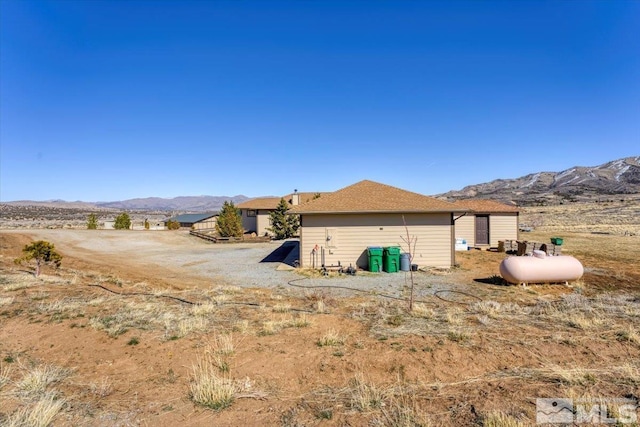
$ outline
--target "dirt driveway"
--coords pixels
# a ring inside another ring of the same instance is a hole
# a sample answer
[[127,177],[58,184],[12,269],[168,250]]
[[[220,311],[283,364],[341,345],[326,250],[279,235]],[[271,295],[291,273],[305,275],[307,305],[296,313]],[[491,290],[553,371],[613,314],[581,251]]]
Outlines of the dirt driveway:
[[[186,232],[151,231],[81,230],[36,230],[3,230],[0,237],[30,239],[42,239],[52,242],[65,258],[63,263],[64,267],[95,271],[107,276],[112,276],[136,282],[144,282],[153,287],[168,287],[174,289],[205,288],[223,284],[250,288],[261,287],[296,293],[304,289],[287,285],[293,280],[296,285],[311,289],[315,287],[333,288],[332,293],[346,295],[362,292],[383,294],[399,297],[409,283],[408,275],[401,273],[394,274],[361,272],[357,276],[311,277],[304,276],[295,271],[277,271],[279,264],[271,255],[281,247],[282,242],[227,244],[215,244],[191,236]],[[431,295],[439,290],[454,289],[465,291],[481,291],[482,285],[474,282],[475,276],[470,276],[464,264],[473,264],[473,274],[488,277],[497,273],[497,268],[502,257],[496,254],[478,253],[472,257],[468,254],[458,254],[464,268],[445,274],[417,273],[414,278],[417,285],[417,296]]]

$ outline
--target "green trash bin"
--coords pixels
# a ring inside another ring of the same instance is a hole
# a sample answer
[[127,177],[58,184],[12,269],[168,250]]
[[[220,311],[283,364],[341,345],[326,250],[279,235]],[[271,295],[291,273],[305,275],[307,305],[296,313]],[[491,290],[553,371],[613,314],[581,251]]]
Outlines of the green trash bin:
[[563,238],[557,237],[551,237],[551,243],[555,245],[560,246],[563,244]]
[[383,266],[383,271],[390,273],[394,273],[399,271],[400,257],[400,247],[384,247]]
[[369,272],[378,272],[382,271],[383,261],[383,248],[378,246],[369,246],[367,248]]

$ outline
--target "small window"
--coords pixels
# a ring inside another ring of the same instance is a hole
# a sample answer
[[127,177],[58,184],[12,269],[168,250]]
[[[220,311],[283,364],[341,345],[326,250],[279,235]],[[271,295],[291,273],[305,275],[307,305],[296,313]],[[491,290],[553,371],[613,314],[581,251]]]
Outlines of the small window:
[[247,216],[250,217],[255,217],[256,215],[256,210],[249,209],[248,211],[247,209]]

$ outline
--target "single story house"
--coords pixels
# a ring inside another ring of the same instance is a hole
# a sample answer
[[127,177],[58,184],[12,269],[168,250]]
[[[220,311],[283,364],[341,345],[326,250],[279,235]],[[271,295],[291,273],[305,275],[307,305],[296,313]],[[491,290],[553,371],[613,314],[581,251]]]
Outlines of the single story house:
[[[367,269],[368,263],[367,246],[400,246],[402,252],[408,252],[408,247],[404,240],[407,234],[416,240],[412,263],[422,267],[441,267],[448,268],[455,264],[454,237],[454,213],[458,208],[451,203],[427,196],[368,180],[357,183],[303,204],[291,208],[288,212],[299,214],[301,219],[300,238],[300,266],[311,267],[314,254],[324,249],[326,265],[356,266]],[[317,266],[321,262],[318,254]]]
[[188,228],[196,230],[209,229],[215,228],[216,220],[219,212],[210,212],[208,213],[184,214],[175,216],[165,220],[165,227],[169,221],[175,221],[179,222],[181,228]]
[[268,230],[271,226],[269,214],[276,209],[282,198],[284,198],[290,206],[296,206],[305,203],[328,193],[313,193],[309,192],[301,193],[296,192],[280,197],[271,197],[255,198],[236,205],[241,212],[242,224],[246,233],[255,233],[260,236],[269,235],[273,234]]
[[470,247],[497,247],[500,240],[518,240],[519,209],[515,206],[504,204],[496,201],[483,199],[456,200],[453,204],[462,210],[456,212],[455,227],[455,239],[464,239]]

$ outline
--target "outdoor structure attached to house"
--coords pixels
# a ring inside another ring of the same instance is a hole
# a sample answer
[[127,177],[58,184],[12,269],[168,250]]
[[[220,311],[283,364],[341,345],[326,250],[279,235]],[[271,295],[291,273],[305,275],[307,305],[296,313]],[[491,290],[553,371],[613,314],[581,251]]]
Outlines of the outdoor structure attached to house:
[[451,203],[383,184],[365,180],[301,205],[292,207],[289,212],[299,214],[301,218],[300,239],[300,266],[312,267],[313,252],[320,253],[324,247],[326,265],[356,266],[367,269],[367,246],[400,246],[402,252],[408,252],[407,244],[402,240],[408,235],[417,239],[412,263],[422,267],[440,267],[449,268],[455,263],[454,240],[454,212],[458,209]]
[[453,203],[457,207],[464,210],[471,210],[471,212],[456,211],[455,232],[456,239],[464,239],[470,247],[497,247],[500,240],[518,240],[518,220],[519,210],[517,207],[504,204],[496,201],[483,199],[468,199],[466,200],[459,200]]
[[[276,209],[281,199],[281,197],[265,197],[248,200],[236,206],[241,211],[242,223],[245,232],[250,233],[255,233],[259,236],[269,235],[273,234],[268,230],[271,226],[269,214]],[[282,197],[288,202],[289,206],[296,206],[312,200],[327,193],[308,193],[310,192],[300,193],[296,192]]]
[[211,229],[215,228],[216,220],[218,213],[216,212],[208,212],[210,213],[187,214],[183,214],[170,218],[165,221],[165,227],[169,221],[175,221],[179,222],[181,228],[188,228],[196,230]]

